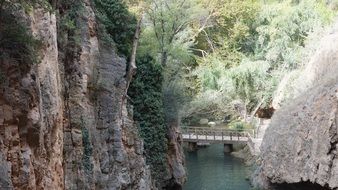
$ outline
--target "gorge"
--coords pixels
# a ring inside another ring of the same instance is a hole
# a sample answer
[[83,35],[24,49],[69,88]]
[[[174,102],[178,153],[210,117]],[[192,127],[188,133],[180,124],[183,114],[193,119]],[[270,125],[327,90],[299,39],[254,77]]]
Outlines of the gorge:
[[[286,190],[293,189],[338,190],[338,130],[337,126],[338,92],[338,1],[332,0],[272,0],[266,1],[252,0],[23,0],[0,0],[0,189],[51,189],[168,190],[237,189]],[[230,153],[237,144],[249,145],[236,147],[236,152]],[[206,147],[195,150],[198,144]],[[183,148],[189,140],[189,147]]]
[[[126,59],[118,55],[115,47],[104,42],[93,6],[93,1],[86,1],[60,2],[53,1],[45,8],[42,3],[26,2],[31,10],[24,10],[17,1],[1,1],[1,39],[11,39],[14,28],[25,29],[19,25],[27,26],[27,33],[23,31],[24,38],[36,38],[39,42],[39,49],[36,53],[39,58],[36,63],[32,63],[28,58],[24,57],[25,53],[30,50],[25,41],[11,41],[7,43],[18,43],[13,47],[23,49],[20,56],[13,52],[10,46],[1,41],[1,84],[0,97],[1,157],[0,166],[1,170],[0,189],[7,189],[156,189],[155,184],[152,179],[143,154],[143,142],[139,137],[129,104],[123,97],[126,87]],[[183,180],[173,177],[172,168],[182,163],[176,161],[167,166],[169,171],[162,185],[164,186],[177,183]],[[168,161],[176,157],[175,152],[168,152]],[[2,56],[7,53],[8,58]],[[174,138],[171,143],[176,143]]]

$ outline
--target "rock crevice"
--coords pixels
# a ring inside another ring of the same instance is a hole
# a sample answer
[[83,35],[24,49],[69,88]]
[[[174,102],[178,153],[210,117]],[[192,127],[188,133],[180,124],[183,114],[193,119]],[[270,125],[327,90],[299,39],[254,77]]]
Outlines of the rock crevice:
[[[78,33],[62,31],[60,22],[69,10],[61,5],[54,11],[49,11],[42,8],[33,8],[30,14],[22,13],[24,20],[28,24],[32,34],[43,43],[39,53],[41,60],[38,64],[26,66],[15,61],[0,59],[0,70],[5,76],[5,80],[0,87],[0,189],[137,189],[146,190],[155,189],[143,155],[143,143],[138,134],[137,129],[133,121],[132,111],[128,110],[128,102],[123,102],[123,95],[126,89],[125,75],[126,69],[126,61],[117,55],[114,47],[108,46],[99,38],[96,17],[90,0],[79,1],[81,5],[76,22]],[[72,41],[72,35],[76,35],[76,41]]]

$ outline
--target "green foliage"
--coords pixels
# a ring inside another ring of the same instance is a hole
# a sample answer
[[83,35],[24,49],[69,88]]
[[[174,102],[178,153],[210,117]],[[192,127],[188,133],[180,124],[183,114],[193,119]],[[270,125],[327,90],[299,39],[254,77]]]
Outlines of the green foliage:
[[124,1],[120,0],[94,0],[97,11],[97,16],[100,21],[104,26],[105,30],[109,35],[114,42],[119,52],[120,53],[128,57],[132,48],[131,46],[133,41],[133,38],[137,23],[135,16],[130,13],[127,6]]
[[22,9],[21,4],[4,1],[0,9],[0,60],[8,60],[15,61],[19,63],[23,63],[27,66],[38,62],[39,60],[38,51],[41,45],[41,42],[33,37],[30,32],[28,28],[24,22],[21,22],[21,19],[14,15],[14,12]]
[[255,52],[255,59],[263,59],[269,61],[272,68],[281,67],[285,69],[295,69],[300,61],[300,53],[304,47],[305,43],[306,37],[317,28],[319,28],[332,19],[333,12],[328,9],[321,1],[309,0],[311,1],[302,1],[298,4],[294,5],[287,1],[280,3],[272,3],[263,6],[261,11],[256,20],[257,26],[256,30],[257,32],[257,42]]
[[194,33],[191,26],[197,19],[199,17],[204,15],[204,12],[196,1],[192,0],[173,0],[169,1],[165,0],[150,0],[150,5],[146,12],[147,17],[146,18],[149,22],[150,25],[147,26],[147,32],[150,37],[157,40],[152,40],[153,43],[148,47],[153,50],[155,54],[153,55],[164,67],[168,64],[173,63],[177,60],[177,56],[184,59],[184,58],[189,57],[190,52],[188,50],[189,47],[192,46]]
[[247,129],[253,129],[253,127],[249,124],[248,123],[236,120],[228,124],[229,129],[231,129],[239,131],[243,131]]
[[[148,0],[149,4],[146,10],[144,28],[140,40],[140,47],[137,52],[141,55],[148,54],[155,58],[156,62],[160,64],[164,67],[162,72],[163,80],[163,103],[166,122],[169,123],[177,122],[179,119],[179,112],[184,102],[186,102],[186,98],[195,94],[198,88],[198,85],[194,85],[195,76],[189,74],[196,63],[192,55],[192,48],[194,44],[194,37],[196,34],[196,26],[200,26],[199,20],[206,16],[206,11],[200,7],[199,1],[191,0],[174,0],[170,1],[162,0]],[[182,82],[184,81],[191,81],[189,82]]]
[[165,120],[168,125],[178,124],[180,117],[179,115],[181,110],[184,103],[187,102],[186,90],[184,84],[179,82],[174,79],[173,81],[166,81],[164,85],[163,92],[164,99],[163,102],[165,114]]
[[[262,98],[268,99],[268,103],[271,97],[263,97],[265,96],[264,92],[269,91],[269,88],[274,88],[274,85],[270,79],[270,75],[268,72],[269,66],[267,62],[259,61],[253,62],[247,61],[243,61],[239,66],[231,68],[227,71],[228,79],[230,79],[234,88],[234,98],[239,98],[247,107],[247,104],[252,103],[257,104]],[[254,105],[250,105],[253,107]]]
[[184,106],[181,113],[184,117],[182,121],[184,124],[189,125],[198,125],[201,118],[207,118],[211,120],[223,120],[226,113],[225,111],[230,109],[227,104],[223,104],[225,103],[228,97],[223,95],[220,91],[210,90],[209,90],[195,96],[188,104]]
[[238,100],[244,105],[247,116],[263,100],[262,107],[268,107],[271,103],[274,92],[282,76],[301,65],[306,51],[305,45],[309,35],[331,22],[335,12],[328,7],[324,1],[279,1],[254,1],[232,0],[228,1],[218,0],[213,5],[212,23],[196,38],[197,42],[195,47],[204,53],[196,53],[197,66],[192,73],[196,79],[196,84],[200,90],[189,105],[184,108],[184,117],[191,118],[205,112],[218,117],[223,113],[232,114],[236,113],[231,105]]
[[18,0],[18,1],[24,9],[26,12],[30,12],[33,8],[35,6],[39,6],[37,7],[43,8],[47,10],[52,11],[53,9],[51,3],[49,2],[54,0]]
[[254,25],[255,19],[258,13],[260,6],[257,0],[252,0],[248,1],[242,0],[225,0],[227,1],[220,0],[220,7],[218,16],[216,18],[217,24],[218,22],[217,29],[219,32],[216,37],[221,40],[224,39],[229,44],[231,48],[239,49],[244,52],[252,52],[252,45],[254,41],[252,38],[252,34],[255,33],[254,29]]
[[85,120],[83,117],[84,116],[81,116],[80,121],[81,128],[82,134],[83,156],[82,154],[82,165],[83,165],[85,170],[88,174],[93,171],[93,163],[92,165],[90,158],[92,157],[93,149],[92,151],[92,146],[90,140],[89,132],[85,125],[86,125]]
[[59,44],[65,45],[65,47],[64,51],[66,51],[71,54],[75,53],[80,45],[80,41],[81,37],[80,38],[81,33],[78,19],[82,17],[84,8],[82,2],[77,0],[62,0],[58,3],[63,6],[59,7],[60,17],[58,24],[59,38],[58,37]]
[[134,120],[138,123],[141,136],[144,140],[144,144],[146,159],[147,163],[150,165],[153,176],[156,180],[161,180],[166,174],[166,164],[167,142],[166,136],[167,130],[164,120],[162,86],[163,78],[162,74],[163,70],[161,66],[155,63],[154,59],[148,55],[138,57],[137,62],[138,69],[135,78],[132,82],[128,92],[133,102],[134,108]]
[[242,53],[235,50],[231,50],[227,47],[223,46],[213,53],[204,58],[196,57],[196,59],[199,64],[195,69],[193,73],[198,79],[201,83],[201,87],[203,91],[210,90],[221,90],[221,85],[220,80],[225,74],[226,70],[237,65],[239,65],[244,56]]

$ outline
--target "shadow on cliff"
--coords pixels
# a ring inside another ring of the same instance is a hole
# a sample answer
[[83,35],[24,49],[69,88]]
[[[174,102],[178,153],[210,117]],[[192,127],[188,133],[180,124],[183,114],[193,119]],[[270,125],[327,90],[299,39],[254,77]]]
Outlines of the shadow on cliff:
[[174,185],[169,186],[171,185],[166,186],[165,189],[168,190],[182,190],[182,186],[178,184],[172,184]]
[[320,184],[316,184],[309,182],[301,182],[299,183],[295,183],[289,184],[285,183],[281,184],[274,184],[272,185],[274,190],[330,190],[330,188],[325,187],[318,185]]

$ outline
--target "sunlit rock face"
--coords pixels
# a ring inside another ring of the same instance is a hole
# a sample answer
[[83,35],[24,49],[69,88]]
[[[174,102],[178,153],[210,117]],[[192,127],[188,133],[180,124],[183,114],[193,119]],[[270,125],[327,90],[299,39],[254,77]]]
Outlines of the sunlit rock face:
[[338,127],[338,66],[338,31],[336,26],[334,29],[318,43],[319,48],[297,80],[304,80],[304,86],[299,86],[294,89],[297,95],[295,99],[290,100],[277,111],[274,115],[271,123],[265,134],[261,148],[261,157],[262,161],[259,176],[269,182],[274,184],[284,183],[301,184],[305,182],[308,184],[314,184],[331,189],[338,189]]
[[178,123],[174,122],[169,126],[168,138],[169,142],[168,141],[167,165],[169,172],[168,178],[165,182],[166,189],[174,189],[172,190],[182,189],[182,187],[186,180],[187,175],[184,167],[185,161],[185,159],[183,149],[181,133],[179,131]]
[[286,73],[279,84],[273,98],[272,105],[275,109],[279,109],[280,107],[298,97],[303,95],[303,93],[317,85],[323,84],[322,80],[336,79],[336,74],[335,74],[338,69],[338,27],[338,20],[328,31],[326,35],[324,34],[323,38],[319,41],[312,45],[313,41],[310,46],[315,46],[313,54],[310,54],[311,58],[304,57],[304,60],[309,60],[308,64],[304,62],[305,66],[302,66],[300,69],[289,72],[291,73]]
[[125,71],[126,73],[126,60],[118,57],[113,47],[106,47],[98,37],[98,31],[94,13],[89,0],[84,2],[84,7],[81,12],[82,17],[78,20],[80,27],[80,38],[77,51],[73,53],[67,46],[61,50],[64,56],[60,58],[60,63],[64,65],[65,102],[64,107],[64,115],[68,118],[64,122],[64,160],[65,188],[70,189],[151,189],[150,173],[146,166],[143,156],[143,145],[138,135],[137,129],[133,122],[131,112],[128,112],[126,100],[123,100],[123,96],[126,90]]
[[77,21],[80,27],[76,48],[70,47],[65,34],[57,26],[67,10],[63,9],[57,18],[54,11],[49,11],[41,8],[35,8],[28,14],[22,16],[27,23],[33,35],[41,41],[42,47],[39,53],[41,60],[37,64],[29,66],[20,64],[14,61],[1,61],[0,68],[5,77],[0,87],[0,189],[140,189],[145,190],[154,189],[150,174],[143,155],[143,144],[132,118],[132,112],[127,102],[123,102],[123,95],[126,90],[125,74],[126,70],[126,61],[118,56],[113,47],[104,46],[98,36],[96,19],[90,0],[85,0]]
[[0,189],[60,189],[64,188],[63,179],[63,167],[62,163],[63,141],[63,103],[61,93],[62,87],[60,83],[60,72],[58,61],[56,19],[55,15],[40,9],[32,11],[30,15],[22,15],[19,19],[26,19],[34,35],[41,40],[43,49],[40,53],[41,59],[40,64],[30,65],[27,63],[14,60],[1,60],[0,67],[4,78],[0,86],[0,168],[1,173],[0,178]]

